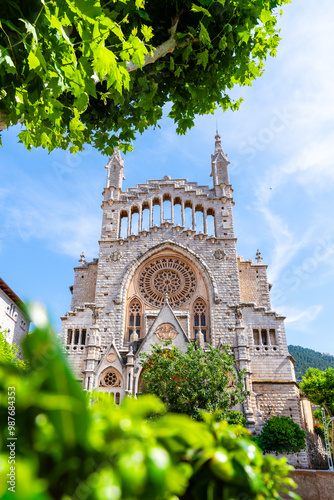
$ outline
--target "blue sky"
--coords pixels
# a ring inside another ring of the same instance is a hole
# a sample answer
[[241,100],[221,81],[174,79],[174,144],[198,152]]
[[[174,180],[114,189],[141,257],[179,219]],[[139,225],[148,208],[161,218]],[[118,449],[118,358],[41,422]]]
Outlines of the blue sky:
[[[230,179],[234,189],[234,216],[238,253],[245,258],[254,258],[257,248],[261,250],[264,261],[269,265],[269,279],[272,284],[272,308],[287,316],[286,327],[288,342],[334,354],[334,338],[332,328],[334,257],[334,172],[333,163],[334,131],[333,127],[334,101],[333,29],[334,5],[331,0],[294,0],[284,10],[284,15],[280,22],[282,40],[276,58],[268,60],[264,75],[250,87],[235,90],[235,96],[245,97],[240,110],[234,113],[218,111],[212,116],[199,117],[194,128],[185,136],[176,136],[174,123],[166,117],[160,122],[161,128],[148,131],[134,141],[134,151],[126,155],[124,189],[149,179],[171,175],[211,185],[210,162],[217,120],[223,146],[231,162]],[[2,133],[4,146],[0,151],[0,275],[24,300],[37,300],[46,304],[57,332],[61,331],[59,317],[69,309],[71,297],[68,287],[73,284],[73,270],[83,250],[88,260],[98,256],[98,242],[101,226],[101,195],[105,182],[107,158],[89,148],[75,156],[63,151],[57,151],[49,155],[43,150],[27,151],[16,140],[17,127]]]

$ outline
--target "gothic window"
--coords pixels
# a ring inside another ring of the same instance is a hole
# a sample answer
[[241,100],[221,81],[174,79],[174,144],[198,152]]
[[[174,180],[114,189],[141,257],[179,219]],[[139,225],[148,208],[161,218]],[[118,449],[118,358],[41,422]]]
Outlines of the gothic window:
[[178,224],[181,226],[183,226],[182,213],[181,203],[181,198],[178,197],[174,199],[174,224],[175,226]]
[[269,332],[270,337],[270,341],[271,345],[275,346],[276,344],[277,346],[276,334],[275,329],[270,329]]
[[258,331],[258,329],[254,329],[253,332],[254,345],[260,345],[259,329]]
[[139,211],[138,207],[133,207],[131,211],[131,234],[136,234],[136,236],[139,232]]
[[122,387],[121,386],[121,377],[118,371],[112,368],[102,373],[100,377],[99,387],[110,388]]
[[142,308],[140,303],[138,299],[133,299],[131,303],[130,302],[128,317],[128,337],[130,340],[130,336],[134,331],[135,330],[138,335],[138,337],[141,337],[142,327],[143,327],[142,322]]
[[267,346],[268,344],[268,333],[266,329],[262,329],[261,331],[261,335],[262,345]]
[[210,208],[207,211],[207,234],[210,236],[214,236],[216,235],[215,224],[215,214],[214,209]]
[[203,208],[201,205],[197,205],[195,209],[196,230],[197,233],[201,232],[204,233],[204,213]]
[[80,330],[76,329],[75,332],[74,339],[74,343],[75,345],[79,344],[79,342]]
[[208,325],[207,320],[207,313],[206,306],[205,302],[201,299],[197,299],[195,303],[194,302],[193,313],[193,317],[194,335],[194,337],[199,330],[199,326],[203,334],[205,342],[207,341],[207,329]]
[[81,344],[84,345],[86,344],[86,329],[84,329],[82,330],[81,339]]
[[72,329],[68,329],[67,334],[67,344],[70,345],[72,343],[73,331]]
[[138,287],[143,300],[151,306],[161,308],[164,302],[165,296],[167,293],[169,300],[171,307],[179,307],[189,301],[196,289],[196,275],[194,269],[186,262],[178,258],[165,256],[151,261],[144,266],[139,274]]
[[163,221],[166,222],[166,221],[170,222],[172,221],[171,204],[171,197],[167,192],[163,197]]
[[120,215],[120,220],[119,237],[122,238],[127,238],[128,230],[128,226],[129,222],[128,213],[127,211],[122,211]]

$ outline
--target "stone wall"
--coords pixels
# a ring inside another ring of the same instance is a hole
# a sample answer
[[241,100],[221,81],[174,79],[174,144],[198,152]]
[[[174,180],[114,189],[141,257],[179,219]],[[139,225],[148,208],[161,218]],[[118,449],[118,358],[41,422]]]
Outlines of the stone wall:
[[95,303],[95,292],[96,286],[97,274],[98,264],[97,266],[98,259],[94,259],[94,261],[90,263],[83,262],[80,266],[74,268],[75,273],[73,289],[72,294],[71,309],[72,311],[77,307],[81,306],[85,303]]
[[253,303],[258,306],[262,306],[269,310],[271,307],[269,291],[269,285],[267,279],[267,266],[261,263],[257,264],[250,260],[245,261],[242,257],[238,257],[239,278],[240,282],[241,302]]
[[[304,500],[334,500],[334,471],[300,470],[295,470],[290,473],[290,477],[294,480],[298,487],[297,489],[289,488],[288,489],[296,493]],[[290,498],[286,494],[281,494],[284,499]]]

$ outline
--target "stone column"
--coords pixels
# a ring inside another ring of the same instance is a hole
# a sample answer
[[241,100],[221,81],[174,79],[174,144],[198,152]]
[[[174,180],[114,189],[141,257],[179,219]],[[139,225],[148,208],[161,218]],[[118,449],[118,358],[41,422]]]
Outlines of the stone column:
[[182,198],[181,203],[181,215],[182,221],[182,225],[185,229],[185,214],[184,201]]
[[125,392],[129,394],[133,394],[134,392],[133,382],[134,370],[134,356],[133,351],[131,346],[129,352],[126,357],[127,360],[125,372],[125,380],[124,382]]
[[174,226],[174,201],[172,197],[171,200],[171,222]]
[[132,218],[132,214],[131,210],[129,210],[128,215],[128,221],[127,236],[129,237],[131,234],[131,228]]
[[153,203],[151,198],[149,201],[149,212],[150,210],[149,219],[149,230],[153,225]]
[[251,432],[255,432],[255,421],[254,414],[251,403],[252,386],[251,381],[250,361],[249,352],[249,348],[244,331],[244,324],[242,318],[242,311],[240,306],[236,306],[235,310],[236,320],[234,345],[233,348],[234,354],[239,370],[245,370],[245,380],[246,400],[244,404],[244,410],[246,421],[246,426]]
[[203,224],[204,234],[208,235],[207,220],[207,214],[205,209],[203,207]]
[[161,227],[164,221],[164,217],[163,202],[163,198],[164,197],[160,196],[160,225]]
[[196,230],[196,214],[194,205],[192,205],[192,228],[195,232]]
[[85,361],[84,380],[84,387],[89,391],[93,389],[94,387],[95,370],[97,366],[99,360],[99,356],[101,344],[101,340],[99,331],[99,327],[94,323],[90,328],[90,333],[88,341],[87,350],[87,356]]
[[141,232],[142,230],[142,205],[140,205],[139,208],[139,217],[138,228],[138,232]]

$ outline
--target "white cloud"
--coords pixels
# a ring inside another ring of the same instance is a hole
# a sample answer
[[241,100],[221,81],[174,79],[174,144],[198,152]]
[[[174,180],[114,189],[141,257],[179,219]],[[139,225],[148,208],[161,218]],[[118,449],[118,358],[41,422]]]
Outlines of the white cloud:
[[281,307],[282,313],[288,317],[285,321],[289,326],[291,328],[299,328],[304,327],[316,319],[321,311],[323,310],[323,305],[313,305],[302,311],[292,307],[286,306]]
[[2,204],[2,216],[0,241],[4,244],[10,244],[11,239],[18,238],[24,243],[33,240],[42,240],[50,250],[73,257],[78,257],[84,249],[86,256],[95,256],[98,249],[98,242],[101,226],[101,216],[95,196],[90,190],[92,184],[78,183],[76,199],[71,197],[62,185],[44,183],[37,180],[34,181],[23,175],[24,179],[16,195],[16,204],[11,202],[8,189]]

